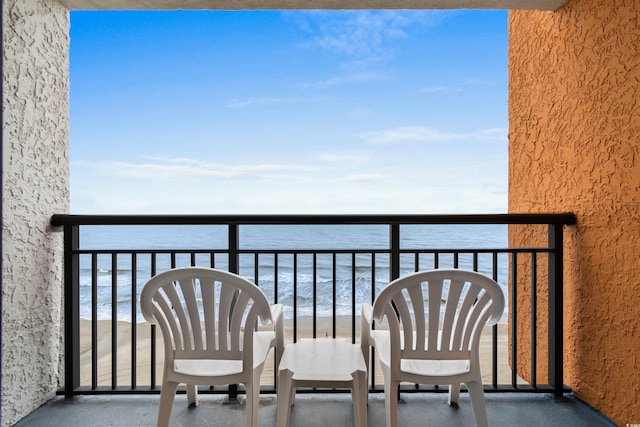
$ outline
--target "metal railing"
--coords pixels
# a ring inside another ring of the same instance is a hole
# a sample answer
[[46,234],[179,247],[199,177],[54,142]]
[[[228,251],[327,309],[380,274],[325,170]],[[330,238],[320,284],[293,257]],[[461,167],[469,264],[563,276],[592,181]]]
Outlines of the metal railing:
[[[356,343],[358,307],[363,302],[372,302],[381,288],[393,279],[417,270],[444,268],[464,268],[483,272],[502,284],[508,293],[506,318],[509,326],[509,348],[498,347],[498,326],[492,327],[491,342],[490,380],[485,382],[485,391],[541,391],[560,396],[569,390],[563,382],[563,227],[576,223],[573,214],[502,214],[498,215],[125,215],[54,215],[50,223],[64,231],[65,295],[65,382],[59,393],[69,397],[79,394],[159,392],[157,365],[161,360],[156,343],[156,328],[142,323],[136,298],[143,283],[156,273],[165,269],[193,265],[221,268],[243,275],[262,288],[273,303],[285,303],[291,341],[295,341],[304,333],[316,338],[320,330],[327,336],[347,338]],[[423,227],[449,227],[504,227],[504,245],[474,247],[440,238],[438,247],[404,237]],[[523,381],[518,372],[518,342],[523,336],[515,315],[524,308],[518,306],[518,292],[522,291],[521,260],[526,260],[531,304],[527,307],[531,321],[529,382]],[[312,235],[303,245],[271,240],[259,233],[246,237],[262,227],[297,227],[293,233],[324,226],[325,244],[320,248]],[[529,247],[508,247],[505,228],[518,225],[546,227],[546,243]],[[546,286],[547,299],[544,317],[546,321],[547,383],[538,383],[538,291]],[[194,248],[162,238],[161,226],[195,226],[213,233]],[[355,241],[331,242],[342,227],[364,228],[375,233]],[[106,238],[115,226],[127,231],[129,226],[142,226],[153,233],[134,235],[129,232],[124,240],[135,247],[122,247],[121,241]],[[207,390],[213,393],[228,393],[232,400],[242,389],[231,387]],[[104,237],[98,246],[85,243],[88,230]],[[499,364],[509,364],[510,379],[498,378]],[[150,348],[138,349],[141,333],[149,333]],[[381,391],[373,368],[370,377],[370,392]],[[276,385],[274,368],[274,378],[261,388],[264,393],[274,393]],[[402,392],[439,391],[415,386],[402,386]],[[125,331],[118,327],[123,311],[128,322]],[[110,358],[109,366],[99,371],[99,359]],[[331,325],[320,327],[319,321],[328,319]],[[308,320],[309,325],[300,328],[301,319]],[[127,372],[128,380],[122,380],[121,372]],[[122,350],[121,340],[128,341]]]

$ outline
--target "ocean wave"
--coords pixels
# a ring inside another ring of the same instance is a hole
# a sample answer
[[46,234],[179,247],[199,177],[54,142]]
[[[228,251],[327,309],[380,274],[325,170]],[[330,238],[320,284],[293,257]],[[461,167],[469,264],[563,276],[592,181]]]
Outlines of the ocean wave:
[[[339,315],[351,315],[355,308],[351,306],[354,299],[356,314],[362,302],[369,302],[390,280],[390,254],[363,253],[310,254],[261,254],[257,256],[258,261],[256,278],[256,255],[244,254],[239,257],[240,275],[257,284],[265,293],[269,300],[283,303],[288,317],[293,315],[294,295],[297,315],[312,315],[314,286],[316,298],[316,313],[323,316],[330,315],[335,311]],[[168,254],[153,254],[149,253],[119,254],[114,259],[111,254],[98,254],[95,258],[88,254],[81,255],[80,284],[80,316],[90,318],[93,295],[97,295],[96,306],[99,319],[107,319],[112,317],[112,285],[116,283],[116,309],[118,320],[140,319],[139,306],[134,315],[131,311],[132,298],[137,299],[144,284],[151,276],[152,264],[158,273],[173,267],[185,267],[192,264],[191,254],[178,254],[173,258]],[[388,231],[383,227],[361,227],[351,234],[344,228],[325,228],[301,227],[293,228],[245,227],[243,233],[243,240],[254,238],[254,243],[243,243],[243,248],[275,249],[320,247],[336,249],[345,248],[384,247],[388,242]],[[426,249],[424,254],[401,254],[401,277],[418,269],[449,268],[477,269],[490,276],[496,275],[506,294],[507,290],[508,258],[506,254],[499,254],[497,269],[494,273],[493,253],[481,254],[462,253],[457,256],[451,253],[433,254]],[[422,227],[403,230],[401,247],[506,247],[506,233],[489,233],[467,227],[451,228]],[[86,247],[109,248],[117,242],[125,247],[138,247],[155,242],[155,247],[170,247],[169,242],[180,242],[187,247],[199,247],[203,242],[197,230],[180,227],[163,229],[168,239],[160,240],[154,227],[132,233],[130,227],[122,237],[113,230],[106,233],[100,229],[88,234],[83,226],[83,238],[90,241]],[[194,256],[196,265],[211,266],[211,254],[199,253]],[[228,269],[228,255],[215,254],[214,259],[216,268]],[[92,262],[97,259],[97,274],[94,280]]]

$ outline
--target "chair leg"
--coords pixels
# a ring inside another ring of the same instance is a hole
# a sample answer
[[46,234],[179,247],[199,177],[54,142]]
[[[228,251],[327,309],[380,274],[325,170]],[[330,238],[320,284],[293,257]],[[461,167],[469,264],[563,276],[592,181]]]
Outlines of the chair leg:
[[179,383],[173,382],[166,382],[162,384],[161,395],[158,414],[157,427],[168,427],[169,425],[173,404],[178,384]]
[[199,403],[198,398],[198,392],[197,385],[188,384],[187,387],[187,399],[189,407],[193,408],[194,407],[198,406]]
[[367,382],[367,374],[363,371],[359,371],[351,375],[353,379],[352,388],[352,395],[355,423],[357,427],[367,427],[367,401],[368,397]]
[[296,387],[292,386],[291,385],[291,390],[289,400],[289,407],[293,406],[295,403],[296,391]]
[[466,384],[469,391],[469,395],[471,400],[472,405],[477,427],[488,427],[488,420],[486,408],[486,403],[484,395],[483,385],[481,381],[470,381],[466,383]]
[[458,384],[450,384],[449,389],[449,395],[448,404],[451,406],[458,407],[460,388],[460,383],[456,383]]
[[386,420],[386,427],[397,427],[397,419],[398,393],[399,382],[391,380],[387,374],[384,379],[385,406]]
[[260,385],[260,375],[258,372],[256,380],[256,375],[255,370],[251,384],[245,384],[246,392],[246,407],[247,427],[257,427],[258,423],[259,395]]
[[285,369],[279,371],[278,379],[277,400],[277,427],[289,427],[290,413],[292,401],[292,393],[294,393],[294,389],[292,386],[292,375],[291,371]]
[[[368,380],[370,373],[370,353],[371,349],[369,341],[368,336],[364,335],[361,338],[361,349],[365,363],[366,368],[365,389],[365,401],[368,406],[368,402],[369,388]],[[366,330],[366,322],[363,316],[361,323],[361,328],[365,328],[360,330]]]

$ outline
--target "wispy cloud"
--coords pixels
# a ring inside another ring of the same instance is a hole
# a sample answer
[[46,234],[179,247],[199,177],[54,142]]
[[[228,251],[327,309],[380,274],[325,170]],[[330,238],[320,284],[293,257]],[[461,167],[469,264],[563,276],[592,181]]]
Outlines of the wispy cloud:
[[147,161],[138,163],[115,161],[106,161],[95,163],[76,163],[76,166],[88,166],[108,174],[121,177],[152,178],[158,178],[162,179],[179,177],[184,178],[224,178],[269,176],[292,173],[297,173],[309,170],[306,166],[283,164],[231,164],[213,163],[186,158],[176,158],[148,157]]
[[237,99],[231,99],[226,105],[227,108],[244,108],[253,106],[257,105],[276,104],[281,104],[292,101],[292,99],[285,98],[269,97],[263,97],[259,98]]
[[419,89],[417,93],[438,93],[447,92],[451,90],[445,86],[434,86],[432,87],[428,87]]
[[462,81],[453,84],[449,86],[441,85],[437,85],[424,87],[417,90],[418,93],[424,93],[428,94],[439,93],[459,93],[468,90],[468,88],[473,87],[484,86],[491,83],[484,78],[469,78]]
[[375,72],[370,72],[368,73],[356,73],[333,77],[325,80],[313,82],[302,83],[298,86],[303,89],[308,88],[324,88],[336,86],[353,83],[359,83],[375,81],[380,81],[389,79],[389,75],[387,73]]
[[371,160],[372,153],[365,151],[348,152],[326,151],[320,151],[322,152],[317,152],[315,158],[323,162],[338,163],[358,163],[367,162]]
[[363,173],[361,174],[350,174],[345,176],[344,179],[345,181],[356,182],[368,182],[377,181],[385,177],[383,176],[385,175],[372,173],[366,174],[367,173]]
[[370,115],[372,110],[370,108],[356,107],[346,112],[346,114],[350,117],[354,118],[359,119],[365,118]]
[[390,144],[408,142],[433,142],[463,140],[506,140],[507,136],[507,130],[503,128],[496,128],[481,130],[470,132],[449,132],[434,128],[417,126],[408,126],[406,127],[400,127],[387,130],[363,134],[363,138],[368,142],[374,144]]
[[298,24],[311,37],[302,45],[311,48],[317,48],[356,57],[378,53],[387,41],[408,37],[409,29],[412,25],[433,25],[444,13],[440,11],[394,10],[364,10],[362,11],[305,11],[289,12],[285,15]]

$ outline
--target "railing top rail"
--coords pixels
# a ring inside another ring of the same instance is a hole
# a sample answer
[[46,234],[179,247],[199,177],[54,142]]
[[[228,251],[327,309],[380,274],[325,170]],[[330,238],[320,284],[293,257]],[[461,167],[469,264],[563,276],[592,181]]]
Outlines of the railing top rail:
[[54,214],[51,219],[51,225],[55,226],[74,225],[219,225],[226,224],[249,225],[290,225],[294,224],[309,225],[329,224],[342,225],[409,224],[437,225],[458,224],[538,224],[575,225],[577,220],[573,213],[511,213],[507,214],[429,214],[425,215],[415,214],[400,215],[384,214],[353,214],[349,215],[327,214],[322,215],[286,214],[270,214],[266,215],[256,214],[235,215],[231,214],[211,215],[86,215]]

